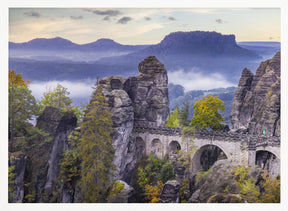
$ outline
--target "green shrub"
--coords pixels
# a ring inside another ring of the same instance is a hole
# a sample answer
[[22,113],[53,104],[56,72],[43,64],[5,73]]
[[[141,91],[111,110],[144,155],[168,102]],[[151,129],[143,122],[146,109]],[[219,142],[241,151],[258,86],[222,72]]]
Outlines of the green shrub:
[[113,184],[112,189],[110,194],[116,196],[114,195],[118,195],[120,192],[125,186],[125,185],[118,181],[117,181]]
[[173,164],[169,162],[166,162],[162,167],[160,173],[160,177],[162,182],[165,183],[169,180],[171,180],[175,178],[174,170],[173,168]]

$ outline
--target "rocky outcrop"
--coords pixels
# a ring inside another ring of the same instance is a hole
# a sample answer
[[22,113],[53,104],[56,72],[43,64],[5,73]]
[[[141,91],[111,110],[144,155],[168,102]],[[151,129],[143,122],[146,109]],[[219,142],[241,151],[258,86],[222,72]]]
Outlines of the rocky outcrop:
[[113,142],[113,146],[115,150],[115,157],[113,162],[116,167],[116,179],[120,179],[129,183],[131,177],[131,173],[136,163],[145,154],[142,141],[130,136],[133,129],[133,127],[146,126],[154,127],[165,126],[169,113],[168,82],[167,72],[163,64],[159,62],[155,56],[151,56],[140,62],[138,67],[140,74],[134,77],[126,78],[119,76],[113,76],[104,78],[99,81],[99,84],[102,88],[102,92],[105,97],[109,107],[113,124],[113,132],[112,136]]
[[156,127],[165,126],[169,113],[168,81],[167,71],[162,63],[154,56],[150,56],[143,61],[139,63],[138,67],[140,74],[137,76],[128,78],[125,84],[125,88],[127,91],[133,103],[134,111],[134,122],[135,126],[145,126]]
[[[224,193],[225,188],[229,187],[229,193],[234,194],[238,194],[240,189],[239,190],[239,186],[234,178],[235,176],[233,172],[238,168],[234,163],[229,160],[219,160],[212,166],[210,171],[207,177],[201,179],[199,189],[194,192],[188,202],[195,203],[206,203],[210,197],[219,193]],[[248,169],[247,178],[253,177],[256,181],[260,175],[261,169],[256,167],[249,167]]]
[[176,180],[170,180],[165,183],[162,189],[162,191],[160,197],[159,203],[179,203],[180,201],[179,190],[180,192],[180,183]]
[[[111,192],[108,198],[108,203],[130,203],[135,202],[135,190],[125,182],[120,180],[117,180],[114,184],[112,188]],[[116,184],[118,185],[115,185]],[[119,187],[116,187],[117,186]]]
[[244,69],[241,76],[238,87],[234,95],[233,104],[231,115],[232,130],[241,130],[253,134],[262,134],[264,128],[266,131],[266,136],[280,136],[280,51],[273,58],[261,63],[257,70],[255,76],[250,70]]
[[[59,163],[61,157],[61,153],[66,149],[68,149],[68,145],[67,141],[69,135],[76,126],[77,122],[77,118],[73,112],[67,112],[62,115],[60,115],[60,120],[56,123],[58,123],[54,137],[52,150],[50,154],[50,158],[48,162],[49,165],[47,175],[47,180],[45,185],[45,189],[53,188],[52,187],[53,183],[55,182],[60,170]],[[44,110],[43,114],[45,115],[47,112],[47,110]]]
[[37,159],[37,157],[41,156],[46,159],[44,159],[43,163],[46,167],[42,166],[43,169],[48,169],[44,172],[41,172],[41,180],[37,182],[39,186],[38,188],[40,192],[46,191],[45,197],[38,200],[46,202],[50,199],[52,192],[53,186],[59,173],[60,169],[59,163],[63,150],[68,149],[68,142],[67,144],[68,137],[72,130],[76,127],[77,119],[74,113],[69,111],[64,113],[60,112],[59,109],[53,107],[47,106],[37,120],[37,127],[50,134],[52,140],[47,143],[46,145],[44,154],[40,155],[41,154],[36,153],[33,159]]
[[245,200],[238,194],[226,194],[220,193],[215,195],[214,195],[209,198],[207,202],[208,203],[245,203]]
[[102,88],[103,95],[105,96],[107,101],[109,105],[109,109],[111,112],[111,117],[113,124],[112,144],[115,150],[115,155],[113,162],[116,168],[116,178],[118,179],[122,177],[122,172],[125,167],[126,163],[126,158],[129,141],[129,137],[131,133],[133,128],[134,114],[133,109],[132,102],[127,93],[123,90],[126,79],[122,77],[113,76],[101,79],[99,83]]
[[27,156],[23,154],[20,152],[14,152],[16,153],[11,153],[11,155],[9,157],[9,167],[13,167],[12,172],[15,176],[14,178],[10,178],[14,180],[14,182],[13,187],[11,191],[13,192],[9,194],[9,202],[15,203],[19,203],[23,202],[24,196],[24,175],[25,173]]

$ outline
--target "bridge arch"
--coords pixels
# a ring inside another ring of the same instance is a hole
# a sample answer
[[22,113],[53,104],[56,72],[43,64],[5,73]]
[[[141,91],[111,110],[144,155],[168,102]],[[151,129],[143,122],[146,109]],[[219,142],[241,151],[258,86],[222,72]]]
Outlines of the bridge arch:
[[280,159],[272,152],[264,149],[263,151],[262,149],[256,151],[256,155],[255,164],[261,168],[266,170],[274,177],[278,176],[280,173]]
[[168,150],[169,154],[174,154],[179,150],[181,150],[181,146],[179,142],[175,140],[174,140],[169,143]]
[[225,153],[219,146],[211,144],[206,144],[202,146],[195,152],[195,153],[192,159],[192,165],[193,165],[192,169],[193,173],[195,173],[201,169],[205,171],[206,171],[218,160],[223,159],[227,159],[228,157]]
[[155,138],[157,139],[153,139],[151,143],[151,153],[153,153],[159,158],[163,158],[163,145],[160,140],[161,139]]
[[168,148],[168,155],[170,160],[176,160],[178,156],[178,154],[177,156],[179,150],[181,150],[181,146],[179,142],[175,140],[173,140],[169,143]]

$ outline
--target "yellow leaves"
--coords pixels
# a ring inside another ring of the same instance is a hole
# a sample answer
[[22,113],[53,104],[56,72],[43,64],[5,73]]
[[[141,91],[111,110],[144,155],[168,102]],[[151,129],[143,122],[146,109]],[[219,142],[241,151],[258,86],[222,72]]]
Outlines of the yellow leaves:
[[259,202],[264,203],[280,203],[280,176],[277,177],[272,179],[271,175],[269,174],[267,170],[264,170],[262,174],[261,175],[263,179],[260,183],[261,187],[265,190],[263,191],[265,192],[261,193],[260,200]]
[[126,186],[122,183],[118,181],[116,181],[113,185],[111,192],[111,195],[115,195],[113,196],[118,195],[119,195],[121,190]]
[[20,86],[25,87],[27,88],[29,83],[31,82],[27,80],[27,82],[26,82],[22,79],[22,75],[20,74],[16,74],[15,70],[9,70],[9,89],[18,87]]
[[242,165],[238,167],[237,168],[234,173],[234,178],[238,183],[242,184],[246,178],[248,174],[248,171],[244,165]]
[[163,185],[162,181],[157,181],[157,185],[155,186],[150,185],[152,184],[146,184],[145,187],[145,195],[147,200],[149,200],[149,203],[158,203],[160,198],[161,193],[163,186]]
[[143,168],[139,167],[138,168],[138,183],[141,188],[145,187],[146,185],[146,183],[147,185],[149,181],[147,177],[146,173]]
[[251,177],[247,180],[246,180],[239,184],[240,186],[240,195],[244,198],[249,202],[257,202],[258,198],[260,194],[260,192],[259,187],[255,185],[256,181],[254,178]]
[[217,97],[213,97],[215,96],[207,95],[209,96],[204,96],[204,100],[202,99],[201,99],[194,104],[194,115],[191,122],[191,125],[194,126],[199,129],[210,128],[214,130],[216,130],[220,128],[220,122],[225,120],[221,115],[219,112],[224,112],[225,110],[225,106],[223,102]]

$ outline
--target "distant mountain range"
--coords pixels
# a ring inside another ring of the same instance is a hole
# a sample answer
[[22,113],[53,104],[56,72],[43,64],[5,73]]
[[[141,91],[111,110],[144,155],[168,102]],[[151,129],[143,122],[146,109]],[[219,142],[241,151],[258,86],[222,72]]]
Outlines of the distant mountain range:
[[100,39],[94,42],[86,44],[77,44],[65,39],[58,37],[50,39],[39,38],[23,43],[17,43],[9,42],[9,69],[13,69],[22,74],[25,79],[45,81],[50,80],[80,80],[88,78],[104,77],[110,75],[120,75],[125,76],[138,74],[137,67],[139,62],[150,55],[155,55],[165,66],[168,72],[179,70],[198,72],[202,74],[209,74],[217,72],[232,82],[238,82],[242,69],[248,66],[252,71],[256,68],[263,56],[267,56],[267,52],[275,53],[280,47],[280,43],[272,48],[267,45],[263,51],[263,46],[258,46],[250,43],[236,43],[234,35],[224,35],[214,32],[192,31],[194,32],[176,32],[168,34],[160,43],[153,45],[122,45],[110,39]]
[[110,39],[100,39],[94,42],[93,42],[86,44],[78,44],[74,43],[69,40],[59,37],[49,39],[45,38],[37,38],[27,42],[21,43],[19,43],[9,42],[9,50],[35,50],[35,51],[39,50],[44,51],[42,50],[55,51],[94,51],[98,52],[105,51],[120,51],[129,52],[142,49],[143,48],[147,47],[147,45],[123,45],[116,42]]

